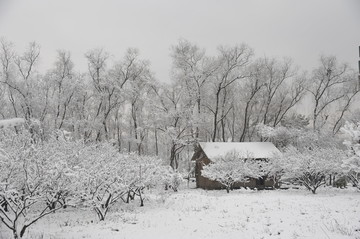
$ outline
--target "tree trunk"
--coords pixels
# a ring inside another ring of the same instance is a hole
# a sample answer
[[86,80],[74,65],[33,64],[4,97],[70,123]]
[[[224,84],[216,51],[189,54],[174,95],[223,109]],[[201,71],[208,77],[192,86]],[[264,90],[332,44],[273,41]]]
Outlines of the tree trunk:
[[159,155],[158,148],[158,140],[156,127],[154,131],[155,143],[155,155],[158,156]]
[[13,230],[13,233],[14,239],[18,239],[19,237],[16,231],[17,230]]
[[248,125],[248,109],[250,102],[249,100],[246,104],[244,115],[244,124],[243,128],[242,133],[239,140],[240,142],[244,142],[245,141],[245,137]]
[[175,149],[174,151],[175,146],[173,145],[171,149],[170,156],[170,166],[173,168],[171,169],[175,169]]
[[219,88],[216,94],[216,104],[214,113],[213,128],[212,142],[215,142],[216,138],[217,128],[217,122],[218,124],[217,120],[219,104],[219,97],[221,88],[220,90]]
[[27,228],[27,225],[24,225],[20,232],[20,238],[22,238]]
[[[198,117],[202,116],[201,115],[201,99],[200,92],[200,88],[198,88],[198,96],[197,103]],[[200,127],[196,126],[195,133],[195,138],[198,139],[199,137],[200,131],[199,133],[199,128]]]

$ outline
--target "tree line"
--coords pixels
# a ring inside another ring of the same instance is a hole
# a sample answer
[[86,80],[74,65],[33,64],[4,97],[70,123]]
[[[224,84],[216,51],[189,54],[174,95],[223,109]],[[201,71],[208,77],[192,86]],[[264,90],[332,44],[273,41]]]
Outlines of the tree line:
[[[267,140],[257,132],[257,125],[261,124],[275,127],[296,122],[302,117],[314,131],[326,131],[336,135],[346,120],[358,120],[359,113],[351,110],[360,89],[356,72],[346,64],[339,62],[335,56],[321,56],[318,63],[311,72],[306,72],[297,67],[290,58],[281,58],[257,57],[251,47],[245,44],[218,47],[216,54],[210,55],[201,47],[186,40],[179,40],[170,50],[172,62],[171,77],[166,83],[155,78],[151,70],[149,61],[142,59],[137,49],[128,49],[120,60],[111,60],[110,53],[103,49],[91,49],[83,56],[87,59],[88,70],[84,72],[77,71],[69,51],[59,50],[53,66],[44,73],[37,71],[42,48],[33,41],[23,53],[15,52],[13,43],[2,38],[0,44],[0,117],[4,119],[13,118],[23,118],[29,121],[36,121],[41,127],[41,135],[45,139],[55,130],[60,130],[71,135],[72,139],[80,139],[86,142],[110,142],[122,152],[136,152],[141,155],[154,155],[166,158],[173,168],[178,168],[181,156],[187,153],[185,149],[198,141],[229,141],[238,142]],[[307,108],[309,115],[299,115],[299,106]]]

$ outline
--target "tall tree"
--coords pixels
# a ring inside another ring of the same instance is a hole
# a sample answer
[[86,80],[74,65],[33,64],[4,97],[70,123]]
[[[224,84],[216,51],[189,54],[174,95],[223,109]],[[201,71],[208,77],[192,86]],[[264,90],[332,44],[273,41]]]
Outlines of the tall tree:
[[[114,65],[109,74],[112,83],[114,84],[116,96],[113,106],[117,107],[126,102],[130,104],[130,119],[131,125],[129,128],[130,135],[132,134],[136,143],[138,152],[141,152],[142,143],[145,136],[145,132],[141,126],[141,117],[142,109],[145,99],[148,86],[152,80],[152,75],[149,66],[149,62],[140,58],[138,49],[129,48],[122,60]],[[131,144],[130,140],[128,144]]]
[[216,72],[212,78],[209,94],[214,100],[209,101],[206,105],[206,108],[211,112],[212,116],[212,132],[211,139],[214,143],[217,139],[218,127],[219,124],[230,111],[231,104],[226,104],[228,100],[227,93],[230,86],[237,81],[245,78],[249,76],[245,70],[245,68],[249,63],[254,51],[246,45],[243,44],[232,47],[219,47],[219,55],[217,61],[218,66]]
[[179,154],[186,146],[194,143],[194,140],[192,132],[193,125],[192,116],[192,109],[187,105],[188,101],[186,101],[186,93],[182,86],[174,83],[172,85],[164,86],[160,88],[153,86],[152,88],[156,96],[156,100],[153,105],[153,111],[156,112],[157,118],[160,123],[158,130],[164,135],[166,143],[169,147],[169,159],[170,165],[173,169],[177,169],[179,165]]
[[292,59],[285,59],[281,62],[275,59],[264,58],[263,60],[264,73],[263,77],[265,78],[265,88],[263,97],[264,101],[264,105],[263,122],[264,124],[268,124],[276,119],[273,114],[276,110],[271,109],[274,105],[274,109],[279,108],[279,105],[275,105],[277,96],[281,97],[280,98],[280,107],[284,102],[288,93],[284,91],[282,95],[280,91],[286,87],[285,85],[286,81],[294,76],[296,72],[292,65]]
[[69,106],[74,97],[75,91],[76,93],[77,83],[76,78],[74,72],[74,65],[72,61],[70,52],[59,50],[58,52],[57,59],[54,65],[54,68],[49,72],[49,76],[51,81],[53,90],[51,95],[54,100],[53,104],[54,110],[54,127],[60,129],[63,127],[66,116],[68,114]]
[[358,94],[360,91],[360,82],[357,78],[357,73],[353,72],[348,75],[349,79],[347,82],[345,82],[343,86],[344,96],[339,102],[335,115],[335,122],[332,128],[332,132],[335,134],[339,132],[340,128],[345,124],[344,120],[345,114],[349,111],[350,111],[351,107],[356,101],[357,98],[358,100]]
[[[40,46],[34,42],[30,43],[26,51],[22,55],[18,56],[12,51],[12,44],[2,40],[2,55],[1,59],[4,77],[1,79],[1,83],[7,86],[9,94],[9,99],[12,105],[16,117],[21,115],[19,111],[22,111],[22,116],[27,119],[33,118],[34,99],[38,96],[35,95],[37,81],[40,77],[36,74],[35,67],[38,62],[40,53]],[[19,110],[17,106],[21,107]]]
[[[115,91],[115,87],[111,84],[109,84],[108,72],[107,66],[109,55],[107,52],[102,49],[93,49],[85,55],[88,61],[88,65],[89,75],[92,81],[95,91],[95,95],[97,99],[97,107],[94,113],[93,119],[95,125],[102,125],[102,127],[97,129],[96,139],[97,141],[101,140],[101,135],[102,129],[104,130],[105,138],[108,138],[108,130],[106,122],[106,119],[112,108],[112,100],[114,96]],[[89,130],[91,131],[86,132],[85,138],[91,137],[93,130]]]
[[[13,43],[9,42],[2,38],[0,41],[1,47],[0,51],[1,71],[1,77],[0,79],[2,96],[4,101],[2,101],[1,114],[3,115],[3,118],[6,114],[5,109],[5,100],[6,96],[11,104],[13,112],[12,116],[18,117],[18,112],[16,104],[17,104],[16,99],[14,96],[14,90],[10,87],[7,85],[11,80],[12,77],[14,77],[14,60],[15,54],[13,50]],[[10,112],[6,115],[10,116]]]
[[[176,80],[181,81],[184,85],[187,90],[191,104],[195,105],[198,117],[202,117],[201,116],[203,112],[202,107],[204,95],[204,91],[212,75],[214,74],[218,67],[213,59],[205,55],[205,50],[198,47],[197,45],[193,44],[186,40],[180,40],[177,45],[172,47],[173,69],[175,76]],[[195,132],[195,138],[199,138],[199,127],[196,127]]]
[[[348,77],[349,69],[348,65],[339,63],[335,56],[320,56],[320,63],[319,67],[314,70],[311,78],[312,82],[307,89],[310,94],[312,98],[313,103],[312,118],[312,124],[313,130],[318,130],[325,124],[328,119],[328,115],[324,113],[336,102],[343,98],[348,94],[344,90],[344,86],[353,79]],[[318,122],[320,117],[322,118],[322,122]]]
[[241,101],[243,102],[245,106],[243,110],[240,115],[244,116],[241,118],[243,126],[242,127],[239,140],[240,142],[244,142],[247,133],[249,129],[250,118],[254,104],[258,103],[256,100],[258,97],[262,88],[265,87],[265,82],[262,73],[262,65],[260,61],[256,61],[250,68],[251,73],[251,77],[246,80],[241,85],[240,91],[243,92]]

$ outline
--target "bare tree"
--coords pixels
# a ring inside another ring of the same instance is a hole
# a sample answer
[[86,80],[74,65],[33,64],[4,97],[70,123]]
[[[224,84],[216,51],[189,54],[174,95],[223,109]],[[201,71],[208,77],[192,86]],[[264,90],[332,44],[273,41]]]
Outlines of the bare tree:
[[[8,94],[8,98],[12,106],[12,108],[14,112],[14,116],[18,118],[18,114],[15,100],[13,92],[13,89],[6,87],[6,82],[9,82],[11,77],[13,77],[12,66],[15,54],[13,51],[13,46],[11,42],[9,42],[2,38],[0,41],[1,47],[0,60],[2,69],[0,82],[5,87],[1,88],[2,90],[2,95],[4,99],[6,91]],[[4,114],[4,111],[0,113]],[[1,108],[4,110],[4,107]]]
[[290,84],[286,84],[280,91],[277,98],[276,104],[275,104],[273,125],[274,127],[278,125],[284,118],[287,113],[302,100],[304,96],[306,91],[307,79],[303,74],[302,76],[296,77]]
[[145,109],[146,100],[148,96],[149,87],[152,82],[152,78],[150,73],[145,62],[142,66],[138,66],[142,69],[137,73],[139,73],[135,78],[130,81],[127,90],[127,97],[130,102],[131,108],[131,115],[133,130],[134,137],[137,145],[137,150],[139,155],[141,154],[143,142],[146,136],[147,132],[147,126],[145,120],[147,111]]
[[32,105],[33,95],[32,89],[35,79],[33,79],[35,73],[34,68],[39,59],[40,51],[40,46],[34,42],[30,43],[28,49],[20,56],[16,56],[12,49],[12,44],[1,39],[1,46],[2,50],[1,59],[3,74],[1,81],[1,83],[7,86],[9,95],[9,101],[11,102],[15,117],[19,117],[19,113],[17,108],[17,104],[19,104],[23,112],[23,114],[26,119],[30,119],[32,116]]
[[345,83],[343,88],[344,92],[344,97],[338,102],[340,103],[338,109],[339,114],[338,114],[333,127],[332,130],[335,135],[340,129],[343,126],[345,113],[349,111],[352,105],[356,99],[360,90],[360,82],[355,78],[357,78],[357,74],[355,73],[353,74],[349,74],[349,81]]
[[[103,128],[105,132],[105,137],[107,137],[107,133],[108,131],[106,123],[106,118],[107,112],[110,112],[111,108],[111,101],[114,94],[115,88],[110,84],[108,84],[107,66],[107,62],[110,55],[102,49],[93,49],[85,55],[88,61],[88,66],[89,74],[92,80],[94,87],[99,98],[97,109],[93,119],[95,122],[97,118],[102,118],[100,120],[102,124]],[[98,129],[96,140],[100,140],[101,134],[101,129]],[[86,138],[90,137],[92,133],[92,129],[88,132],[86,132],[85,137]]]
[[[264,102],[263,124],[265,125],[274,120],[272,115],[271,108],[276,101],[276,98],[279,92],[284,85],[286,80],[289,79],[295,75],[295,71],[292,66],[292,59],[285,59],[281,62],[275,59],[264,58],[263,60],[265,83],[265,89],[263,98]],[[280,100],[284,101],[286,96],[284,93]]]
[[72,61],[70,52],[59,50],[58,52],[57,59],[54,69],[50,73],[50,77],[52,80],[53,85],[53,89],[52,96],[57,99],[54,103],[55,112],[54,123],[55,128],[61,129],[63,126],[69,106],[74,96],[76,89],[77,82],[73,71],[74,65]]
[[319,122],[319,117],[323,116],[323,120],[322,125],[327,121],[328,115],[322,115],[323,112],[330,107],[333,103],[338,101],[346,96],[348,92],[344,92],[343,87],[345,84],[351,81],[351,78],[347,77],[349,69],[346,64],[339,64],[335,56],[320,56],[320,66],[313,71],[312,78],[312,84],[306,89],[310,92],[314,104],[313,108],[312,117],[312,125],[314,130],[318,130],[321,126]]
[[260,62],[258,61],[252,65],[250,69],[252,73],[250,78],[245,81],[241,90],[243,92],[242,97],[243,97],[242,101],[243,101],[245,105],[244,111],[240,114],[243,115],[242,122],[243,120],[243,125],[239,140],[241,142],[245,141],[245,137],[249,128],[249,123],[251,114],[252,104],[254,104],[254,101],[262,88],[266,85],[262,77],[262,73],[261,71],[262,66]]
[[31,103],[33,98],[32,84],[34,80],[31,78],[35,75],[34,68],[39,59],[40,51],[40,47],[37,43],[33,42],[29,44],[29,46],[26,52],[21,56],[17,56],[15,59],[15,63],[21,80],[18,82],[7,82],[7,85],[18,93],[22,96],[23,100],[21,104],[21,107],[24,113],[24,118],[28,119],[32,118],[32,107]]
[[214,75],[212,82],[211,92],[208,93],[215,96],[215,100],[214,104],[205,104],[206,108],[212,113],[212,123],[213,127],[212,134],[211,138],[213,142],[217,140],[218,125],[221,121],[228,113],[230,108],[225,109],[227,99],[226,95],[226,91],[232,84],[238,80],[243,79],[249,76],[245,70],[245,68],[248,64],[253,54],[253,50],[244,44],[238,46],[232,47],[219,47],[219,55],[217,61],[219,65],[218,69]]

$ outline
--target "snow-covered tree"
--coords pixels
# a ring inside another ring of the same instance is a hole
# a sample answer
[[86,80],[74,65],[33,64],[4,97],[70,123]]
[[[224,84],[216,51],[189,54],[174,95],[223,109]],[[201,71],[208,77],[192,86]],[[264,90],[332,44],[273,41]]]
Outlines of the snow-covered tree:
[[78,195],[85,205],[89,206],[94,209],[99,219],[100,220],[104,220],[109,210],[126,192],[126,187],[124,181],[124,161],[117,157],[118,153],[115,148],[108,144],[104,143],[100,144],[89,145],[79,152],[77,159],[79,168]]
[[314,145],[315,146],[309,147],[296,148],[292,146],[287,148],[282,156],[282,165],[284,171],[283,178],[303,184],[308,190],[315,194],[317,189],[318,188],[326,183],[325,181],[325,177],[332,174],[341,173],[340,166],[342,161],[345,155],[343,151],[334,147],[332,148],[325,148]]
[[[202,49],[196,45],[186,40],[183,39],[179,41],[177,45],[172,47],[173,71],[175,80],[181,83],[186,90],[188,97],[189,105],[196,108],[195,110],[200,122],[204,112],[203,107],[204,93],[211,78],[214,73],[217,70],[216,61],[206,55],[206,51]],[[197,138],[201,137],[200,134],[200,130],[205,130],[197,125],[195,129],[195,137]]]
[[171,167],[176,170],[179,165],[179,154],[187,145],[192,145],[195,141],[193,129],[194,127],[194,123],[191,105],[188,104],[184,90],[179,84],[174,84],[170,85],[154,86],[152,88],[155,95],[155,99],[152,103],[152,110],[158,126],[155,130],[160,132],[163,134],[165,142],[169,145],[169,159]]
[[211,163],[203,167],[202,176],[209,178],[209,179],[217,181],[226,187],[227,194],[231,190],[236,182],[247,182],[251,178],[259,178],[264,176],[261,165],[263,161],[253,159],[235,152],[230,152],[223,157],[216,159],[215,163]]
[[281,125],[288,128],[293,128],[302,129],[306,128],[309,124],[309,118],[302,114],[291,113],[293,114],[286,116],[281,120]]
[[36,222],[51,213],[61,209],[68,203],[67,199],[71,194],[72,190],[72,183],[75,179],[76,175],[68,164],[66,159],[71,158],[71,151],[65,149],[77,146],[73,144],[69,144],[64,147],[58,147],[63,143],[55,141],[49,144],[39,141],[34,141],[34,135],[24,129],[17,133],[10,131],[2,131],[0,135],[0,163],[1,167],[0,182],[0,219],[5,226],[13,232],[14,238],[22,237],[28,228]]
[[135,153],[125,154],[120,153],[111,145],[107,143],[96,143],[98,144],[89,145],[83,148],[79,153],[77,157],[79,172],[79,181],[77,182],[78,196],[84,204],[94,209],[99,219],[104,220],[109,211],[119,200],[126,203],[138,196],[140,200],[140,206],[144,206],[144,201],[143,190],[161,184],[160,175],[162,168],[163,161],[159,158],[147,156],[141,156]]
[[45,108],[42,115],[43,120],[46,116],[46,114],[50,114],[53,116],[48,120],[55,120],[51,125],[54,129],[59,129],[63,128],[67,118],[67,116],[70,112],[73,101],[77,98],[76,95],[78,91],[79,86],[78,77],[75,76],[74,71],[74,64],[72,61],[70,52],[62,51],[58,51],[57,58],[53,68],[49,71],[45,77],[49,81],[50,87],[48,94],[46,98],[49,107]]
[[300,138],[299,137],[302,133],[302,131],[298,129],[292,128],[282,127],[284,126],[273,127],[262,124],[258,124],[256,127],[258,134],[265,140],[271,141],[277,147],[281,149],[290,145],[296,145],[296,141]]
[[282,155],[280,152],[279,154],[275,154],[269,159],[265,161],[263,161],[261,165],[263,170],[266,174],[266,178],[272,180],[273,182],[273,188],[278,187],[281,181],[283,174],[284,176],[285,171],[283,163]]
[[258,124],[256,127],[258,133],[264,140],[269,141],[273,143],[279,148],[285,148],[289,146],[293,146],[297,148],[317,146],[323,148],[330,148],[334,147],[341,148],[341,144],[337,138],[333,137],[333,134],[327,131],[315,132],[309,129],[305,128],[291,127],[287,127],[281,126],[273,127],[261,124]]
[[142,156],[132,153],[128,154],[122,155],[124,162],[125,179],[123,180],[125,181],[127,197],[126,202],[129,202],[129,198],[133,200],[135,196],[138,196],[140,200],[140,206],[144,206],[144,199],[143,194],[144,189],[154,188],[161,184],[161,179],[163,168],[165,168],[164,163],[160,158],[148,156]]
[[173,169],[169,166],[165,167],[163,167],[161,172],[160,173],[161,181],[166,190],[170,188],[173,189],[174,192],[177,192],[179,187],[183,181],[184,181],[182,176],[180,173]]
[[353,123],[346,122],[344,126],[340,129],[345,134],[350,138],[343,143],[347,146],[348,150],[348,157],[343,160],[342,166],[345,171],[346,174],[347,172],[348,177],[355,186],[360,189],[360,123],[355,124]]

